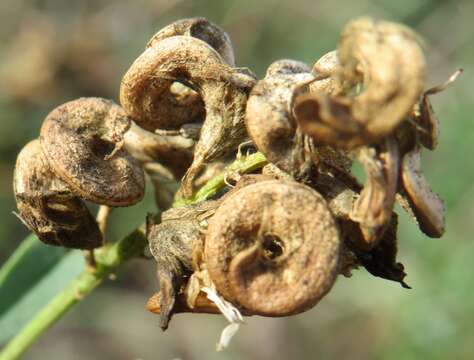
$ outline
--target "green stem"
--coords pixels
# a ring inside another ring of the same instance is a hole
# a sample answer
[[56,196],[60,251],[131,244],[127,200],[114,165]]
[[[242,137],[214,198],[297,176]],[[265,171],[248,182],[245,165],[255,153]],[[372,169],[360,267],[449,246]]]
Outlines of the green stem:
[[[118,242],[95,251],[97,266],[95,270],[86,269],[72,282],[46,305],[6,346],[0,354],[0,360],[11,360],[18,359],[39,337],[43,333],[74,305],[90,293],[105,279],[115,272],[125,261],[142,255],[147,242],[143,225]],[[176,207],[199,202],[213,196],[225,186],[225,175],[233,173],[246,173],[262,167],[266,164],[266,159],[260,152],[249,156],[238,159],[226,168],[224,172],[210,180],[189,199],[179,199],[172,205]],[[11,259],[11,266],[15,265],[18,259]],[[21,246],[28,247],[29,242]]]

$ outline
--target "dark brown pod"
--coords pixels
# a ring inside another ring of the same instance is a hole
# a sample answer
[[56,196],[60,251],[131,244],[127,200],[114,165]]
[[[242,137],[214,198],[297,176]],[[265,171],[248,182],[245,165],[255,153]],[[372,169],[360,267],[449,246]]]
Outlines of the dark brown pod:
[[26,226],[37,235],[42,242],[50,245],[81,249],[92,249],[102,245],[102,237],[96,222],[81,199],[73,194],[65,183],[56,176],[50,167],[43,153],[38,140],[33,140],[25,146],[19,154],[17,159],[14,176],[14,189],[19,215]]
[[338,58],[341,66],[336,77],[341,87],[343,94],[336,96],[326,95],[322,93],[306,94],[302,95],[295,100],[295,114],[302,129],[321,143],[344,148],[352,148],[377,142],[394,131],[397,126],[409,115],[422,93],[425,67],[424,57],[416,35],[407,28],[398,24],[366,18],[361,18],[346,25],[342,33],[338,48]]
[[310,70],[304,63],[291,60],[281,60],[273,63],[268,69],[265,78],[259,81],[252,90],[248,100],[245,120],[248,132],[255,145],[267,158],[271,162],[283,170],[296,177],[302,173],[315,161],[325,162],[338,167],[345,168],[350,167],[350,160],[342,154],[326,147],[320,147],[315,145],[311,138],[304,135],[298,128],[292,112],[294,94],[306,85],[315,79]]
[[262,181],[244,188],[225,199],[216,211],[214,217],[210,220],[205,242],[205,258],[209,273],[219,293],[231,302],[242,307],[251,313],[268,316],[283,316],[303,312],[315,305],[331,288],[337,276],[340,244],[338,229],[331,213],[321,195],[308,187],[294,182]]
[[66,182],[73,192],[83,198],[99,204],[114,206],[129,206],[141,200],[144,194],[144,174],[140,165],[123,147],[123,136],[130,126],[130,121],[121,107],[108,100],[97,98],[81,98],[62,105],[53,110],[46,118],[41,129],[40,139],[44,154],[53,170],[62,180]]
[[428,236],[436,238],[441,237],[444,233],[445,229],[444,204],[441,198],[435,193],[432,190],[421,171],[421,163],[420,148],[418,146],[413,150],[405,154],[402,161],[401,168],[401,176],[403,189],[409,202],[410,207],[414,214],[421,230]]

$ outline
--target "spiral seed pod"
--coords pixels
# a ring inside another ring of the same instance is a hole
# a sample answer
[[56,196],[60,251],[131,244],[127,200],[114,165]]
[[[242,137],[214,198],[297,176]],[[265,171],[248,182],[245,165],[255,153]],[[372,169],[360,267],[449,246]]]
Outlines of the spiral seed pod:
[[333,97],[319,93],[302,95],[295,100],[295,113],[299,123],[303,130],[314,137],[318,142],[344,148],[352,148],[376,142],[388,135],[408,116],[423,90],[425,64],[423,54],[415,34],[403,26],[393,23],[374,20],[370,18],[361,18],[346,25],[342,33],[338,49],[338,56],[341,66],[337,77],[345,95]]
[[292,106],[294,92],[315,79],[310,70],[304,63],[291,60],[282,60],[274,62],[268,69],[266,76],[252,90],[248,100],[245,120],[248,132],[257,148],[266,156],[269,161],[290,174],[297,177],[306,171],[315,159],[343,168],[350,167],[350,160],[341,153],[325,147],[317,147],[310,138],[306,136],[299,130],[293,117]]
[[210,221],[205,243],[205,258],[209,273],[219,292],[228,300],[254,314],[269,316],[283,316],[303,312],[315,305],[331,288],[337,275],[340,241],[337,227],[324,199],[317,192],[299,183],[275,181],[263,181],[245,187],[223,201]]
[[124,134],[130,126],[130,121],[121,107],[108,100],[97,98],[81,98],[62,105],[53,110],[46,118],[41,129],[40,139],[44,154],[53,170],[61,179],[67,183],[71,190],[80,197],[99,204],[114,206],[129,206],[141,200],[144,194],[144,176],[142,168],[137,161],[122,148]]
[[50,245],[81,249],[92,249],[98,247],[102,244],[102,237],[96,222],[81,199],[73,194],[65,183],[56,176],[50,167],[43,153],[38,140],[33,140],[24,147],[18,156],[15,169],[14,180],[14,189],[19,215],[27,227],[36,234],[41,241]]
[[[255,81],[253,77],[225,64],[219,54],[203,41],[194,38],[182,36],[174,36],[160,41],[154,46],[147,49],[134,63],[125,76],[122,85],[121,101],[130,113],[139,116],[146,97],[150,99],[157,91],[162,91],[159,79],[169,79],[182,81],[196,89],[203,99],[206,109],[206,119],[201,130],[200,140],[196,145],[193,163],[183,179],[182,184],[182,193],[186,198],[191,195],[193,188],[193,181],[202,168],[203,164],[223,156],[235,148],[245,140],[245,126],[243,120],[248,91],[253,85]],[[142,126],[141,120],[137,119],[137,123]]]
[[217,51],[225,62],[229,65],[233,67],[235,66],[235,57],[231,41],[229,35],[217,25],[204,18],[197,17],[178,20],[162,29],[153,36],[148,42],[147,47],[152,47],[165,38],[179,35],[193,37],[204,41]]
[[[192,84],[186,82],[186,74],[184,73],[177,77],[172,75],[150,78],[147,90],[136,88],[133,84],[143,76],[149,76],[149,74],[142,74],[139,68],[133,66],[123,78],[120,93],[121,103],[129,114],[135,119],[138,125],[150,131],[158,129],[175,130],[186,124],[193,123],[202,123],[206,117],[205,105],[200,95]],[[147,49],[157,47],[162,40],[176,36],[185,36],[201,40],[214,49],[229,66],[235,67],[234,54],[229,36],[219,27],[203,18],[191,18],[177,21],[167,26],[154,35],[147,44]],[[181,62],[187,58],[181,58]]]
[[420,229],[428,236],[436,238],[441,237],[444,233],[445,229],[444,208],[444,204],[441,198],[435,193],[432,190],[421,171],[420,147],[416,148],[404,155],[401,166],[401,173],[402,185],[414,214],[418,222]]

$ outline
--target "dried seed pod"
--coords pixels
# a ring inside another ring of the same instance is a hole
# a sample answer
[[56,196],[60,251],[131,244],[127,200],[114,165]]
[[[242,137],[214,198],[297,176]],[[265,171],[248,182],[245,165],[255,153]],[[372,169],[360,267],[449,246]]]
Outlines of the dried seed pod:
[[150,100],[156,92],[162,91],[160,79],[181,81],[196,89],[204,101],[206,110],[206,119],[201,130],[200,139],[196,145],[194,159],[192,164],[182,181],[182,194],[188,198],[192,193],[194,180],[201,170],[204,163],[209,162],[225,155],[245,140],[245,127],[243,119],[248,92],[255,82],[254,78],[241,70],[232,68],[225,63],[217,52],[204,42],[194,38],[182,36],[174,36],[160,41],[154,46],[147,49],[134,63],[126,74],[122,83],[121,101],[127,109],[129,113],[133,115],[139,125],[143,125],[140,115],[142,111],[144,102]]
[[96,222],[81,199],[73,194],[65,183],[56,176],[50,167],[43,153],[38,140],[33,140],[24,147],[18,156],[15,169],[14,180],[14,189],[19,215],[27,227],[36,234],[41,241],[50,245],[81,249],[92,249],[102,245],[102,237]]
[[193,37],[201,40],[207,43],[218,52],[224,61],[228,64],[233,67],[235,66],[235,57],[231,41],[229,35],[222,29],[220,27],[204,18],[197,17],[195,18],[189,18],[178,20],[162,29],[153,36],[148,42],[147,47],[152,47],[165,38],[180,35]]
[[364,147],[359,149],[357,157],[364,167],[367,178],[367,182],[360,194],[360,196],[355,203],[350,215],[351,220],[360,223],[362,232],[367,246],[371,248],[375,245],[380,238],[392,216],[394,204],[398,186],[400,157],[397,143],[393,137],[389,137],[380,145],[376,147]]
[[[136,121],[138,125],[150,131],[158,129],[174,130],[190,123],[200,123],[204,121],[206,112],[203,100],[192,84],[179,82],[188,79],[182,79],[181,76],[176,77],[170,74],[168,78],[164,76],[149,79],[150,83],[145,91],[138,89],[132,85],[136,81],[140,81],[140,70],[132,67],[123,78],[120,93],[120,98],[123,106]],[[190,18],[176,21],[162,29],[151,38],[147,45],[147,49],[159,46],[160,41],[175,36],[185,36],[195,38],[203,41],[213,48],[229,66],[235,67],[235,60],[231,42],[229,36],[216,25],[203,18]],[[181,62],[187,58],[181,58]]]
[[62,105],[53,110],[47,117],[42,125],[40,139],[44,154],[53,170],[71,189],[78,196],[96,203],[114,206],[129,206],[141,200],[144,194],[144,176],[142,168],[137,161],[122,148],[124,134],[130,126],[130,121],[121,107],[108,100],[97,98],[81,98]]
[[425,66],[424,57],[416,35],[409,29],[401,25],[383,21],[376,21],[370,18],[361,18],[346,25],[342,33],[338,49],[338,56],[341,66],[337,77],[345,96],[332,96],[319,93],[301,95],[295,101],[295,113],[299,123],[303,130],[314,137],[320,143],[346,148],[352,148],[376,142],[388,135],[407,117],[418,100],[423,88]]
[[337,74],[341,71],[341,66],[338,58],[337,49],[324,55],[313,65],[312,72],[317,80],[309,84],[309,88],[310,92],[321,92],[326,94],[330,94],[334,95],[340,93],[342,89],[339,83],[336,78]]
[[413,150],[405,154],[402,161],[401,168],[401,176],[403,189],[407,197],[420,228],[426,235],[436,238],[442,236],[445,230],[444,208],[444,204],[441,198],[435,193],[431,189],[421,171],[420,156],[420,148],[418,146]]
[[279,60],[270,66],[264,79],[259,81],[252,90],[248,100],[245,120],[249,135],[258,149],[264,153],[268,160],[284,170],[292,174],[298,171],[309,160],[305,156],[303,135],[298,131],[292,118],[291,105],[293,91],[298,87],[314,79],[308,67],[303,63],[291,60]]
[[193,269],[193,257],[196,252],[202,252],[203,231],[203,221],[206,221],[207,217],[211,216],[215,207],[215,202],[205,202],[195,205],[189,206],[184,208],[170,209],[162,214],[162,222],[158,224],[154,223],[150,215],[147,219],[147,237],[151,252],[157,262],[157,272],[160,284],[161,302],[160,306],[161,310],[160,325],[165,330],[174,311],[175,300],[180,288],[183,284],[184,277],[189,276]]
[[324,199],[316,192],[308,187],[294,182],[264,181],[245,187],[223,201],[210,221],[205,242],[205,257],[208,271],[220,294],[236,305],[240,305],[251,313],[268,316],[283,316],[303,312],[315,305],[331,288],[337,275],[340,243],[338,229]]
[[260,151],[264,153],[268,160],[293,176],[300,177],[315,160],[327,163],[342,168],[350,168],[350,161],[344,154],[325,147],[317,147],[310,138],[306,136],[299,130],[293,117],[292,104],[295,91],[299,91],[306,84],[315,79],[310,70],[304,63],[291,60],[281,60],[273,63],[268,69],[265,78],[259,81],[252,90],[247,104],[246,119],[247,130],[254,143]]

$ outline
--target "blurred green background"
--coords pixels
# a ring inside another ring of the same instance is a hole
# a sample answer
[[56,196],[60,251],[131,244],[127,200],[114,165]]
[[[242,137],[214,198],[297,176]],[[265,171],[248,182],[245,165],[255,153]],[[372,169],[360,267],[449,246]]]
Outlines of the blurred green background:
[[[473,23],[474,1],[422,0],[368,0],[356,1],[318,0],[201,1],[158,0],[119,1],[1,0],[0,8],[0,265],[28,232],[12,214],[15,207],[11,184],[15,156],[24,144],[37,136],[42,121],[48,112],[61,103],[82,96],[101,96],[117,100],[120,80],[130,64],[142,51],[149,37],[162,27],[179,18],[203,15],[221,26],[230,34],[235,47],[237,65],[250,67],[261,77],[269,63],[281,58],[294,58],[311,64],[323,54],[335,48],[340,30],[348,20],[365,14],[405,23],[418,31],[425,40],[428,66],[428,86],[443,82],[458,66],[466,69],[459,81],[447,91],[432,98],[433,105],[441,121],[441,141],[435,153],[424,152],[423,164],[426,175],[435,190],[445,199],[447,207],[447,234],[441,239],[427,239],[402,212],[399,231],[400,259],[405,265],[412,290],[404,290],[398,284],[371,277],[362,270],[356,271],[351,279],[340,278],[331,292],[317,307],[302,315],[279,319],[249,318],[226,352],[216,354],[214,347],[225,321],[222,317],[207,315],[179,315],[174,318],[168,331],[160,332],[157,317],[144,311],[144,302],[157,288],[152,261],[133,261],[120,271],[117,280],[108,282],[70,312],[29,350],[25,359],[286,359],[474,359],[474,242],[474,122],[472,118],[474,98],[474,28]],[[113,214],[110,237],[115,240],[138,225],[153,205],[148,201],[136,207],[118,210]]]

